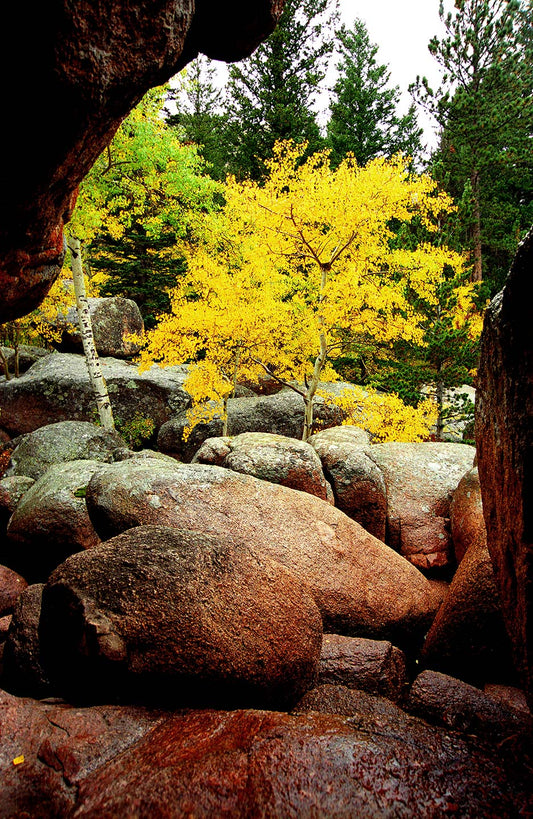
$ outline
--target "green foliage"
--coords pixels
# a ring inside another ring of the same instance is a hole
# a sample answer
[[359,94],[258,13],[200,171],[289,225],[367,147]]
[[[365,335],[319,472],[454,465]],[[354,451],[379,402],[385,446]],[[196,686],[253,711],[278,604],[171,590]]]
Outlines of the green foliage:
[[140,449],[152,440],[155,429],[155,423],[152,418],[144,416],[137,412],[132,418],[127,420],[115,419],[115,427],[125,440],[130,448],[136,450]]
[[353,153],[358,164],[362,165],[379,156],[390,156],[399,151],[407,155],[416,157],[421,151],[420,137],[423,131],[418,127],[414,104],[404,116],[397,115],[400,93],[399,87],[389,88],[390,73],[386,65],[380,65],[375,58],[379,47],[371,43],[364,22],[356,19],[351,32],[343,25],[337,33],[337,43],[341,59],[337,66],[339,75],[333,89],[333,97],[330,103],[330,117],[327,130],[327,141],[332,151],[333,162],[336,167],[349,152]]
[[307,142],[309,154],[322,146],[322,141],[312,106],[325,75],[327,59],[333,50],[333,26],[336,20],[337,3],[330,0],[286,0],[279,24],[270,37],[247,59],[231,67],[228,88],[228,127],[225,134],[228,150],[228,169],[240,179],[247,177],[257,180],[264,178],[266,172],[264,161],[272,157],[276,141],[291,139],[297,142]]
[[445,38],[432,38],[429,48],[445,72],[441,88],[433,92],[424,78],[418,80],[412,90],[434,115],[442,130],[440,146],[433,160],[433,173],[460,205],[457,215],[447,224],[448,241],[470,249],[474,266],[473,277],[476,281],[487,274],[493,280],[495,289],[507,271],[518,242],[533,220],[533,74],[531,24],[532,0],[457,0],[455,13],[446,15],[441,2],[440,13],[446,28]]

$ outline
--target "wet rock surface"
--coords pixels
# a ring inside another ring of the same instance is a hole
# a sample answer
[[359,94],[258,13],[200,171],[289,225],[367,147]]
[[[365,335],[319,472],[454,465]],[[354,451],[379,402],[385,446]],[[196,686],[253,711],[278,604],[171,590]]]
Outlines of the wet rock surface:
[[481,355],[477,379],[476,436],[479,471],[489,550],[494,568],[506,625],[512,642],[515,659],[523,683],[533,705],[533,507],[531,501],[533,494],[533,325],[531,319],[530,288],[533,265],[533,231],[530,232],[518,251],[504,288],[493,300],[486,313],[481,342]]
[[87,702],[106,701],[168,702],[175,706],[195,704],[283,706],[294,703],[315,681],[323,632],[320,614],[308,590],[277,563],[246,547],[238,538],[231,542],[220,533],[216,537],[162,527],[138,527],[106,542],[98,548],[71,557],[54,571],[43,591],[40,632],[43,663],[58,690],[68,697]]
[[[16,816],[25,810],[40,816],[119,816],[142,815],[160,817],[232,815],[238,817],[261,816],[395,817],[428,819],[450,813],[477,819],[496,816],[508,819],[527,809],[530,793],[524,770],[482,742],[428,724],[401,711],[388,701],[351,691],[354,707],[350,717],[311,713],[298,716],[264,711],[196,711],[172,714],[118,706],[79,708],[20,700],[3,693],[0,699],[0,770],[4,816]],[[12,761],[24,750],[25,762],[15,767]]]
[[93,525],[104,540],[136,525],[149,524],[168,525],[212,535],[222,534],[236,544],[241,543],[282,564],[309,588],[320,609],[326,631],[389,640],[401,646],[418,640],[434,615],[437,604],[429,583],[415,567],[338,510],[313,496],[213,466],[176,464],[172,466],[147,459],[142,462],[133,460],[102,467],[87,488],[87,504]]

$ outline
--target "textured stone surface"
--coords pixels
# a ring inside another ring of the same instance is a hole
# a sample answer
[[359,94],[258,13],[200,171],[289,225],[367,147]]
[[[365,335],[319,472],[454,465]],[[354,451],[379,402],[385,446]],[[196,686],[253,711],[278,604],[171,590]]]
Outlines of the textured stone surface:
[[510,642],[504,626],[493,570],[483,532],[478,541],[469,548],[455,574],[443,604],[439,609],[424,643],[422,658],[425,665],[474,683],[514,681],[516,673],[512,662]]
[[0,684],[12,693],[21,696],[28,696],[39,698],[48,696],[51,692],[48,676],[41,665],[39,637],[39,625],[43,584],[34,584],[26,588],[21,595],[15,607],[9,634],[4,651],[4,666]]
[[4,478],[0,482],[0,542],[5,538],[8,522],[17,505],[25,493],[34,483],[33,479],[20,476],[16,476],[12,475]]
[[407,673],[404,653],[387,641],[378,641],[332,634],[324,634],[319,669],[318,684],[342,685],[350,688],[363,690],[372,694],[377,694],[398,702],[404,697],[407,681]]
[[[472,819],[495,817],[506,819],[527,813],[531,786],[520,758],[507,760],[501,751],[407,715],[388,701],[351,691],[354,706],[350,718],[316,713],[297,716],[265,711],[193,711],[179,715],[128,707],[110,706],[78,708],[19,699],[0,691],[0,771],[3,816],[59,816],[124,817],[128,816],[173,817],[316,817],[382,819],[393,817],[431,819],[449,814]],[[24,764],[13,766],[13,761],[23,751]]]
[[246,545],[281,563],[310,588],[324,618],[324,628],[329,631],[381,639],[416,641],[431,620],[437,605],[429,583],[412,565],[337,509],[313,496],[213,466],[176,464],[172,466],[147,459],[143,461],[132,460],[103,467],[87,487],[87,503],[94,526],[104,540],[139,524],[169,525],[214,535],[223,534],[237,544]]
[[[0,67],[2,76],[14,76],[18,80],[4,89],[4,106],[15,126],[3,132],[7,161],[1,171],[2,204],[0,211],[0,323],[31,311],[44,296],[61,269],[63,254],[62,228],[74,208],[78,185],[114,134],[122,119],[150,87],[164,83],[200,52],[217,59],[242,59],[272,30],[283,6],[281,0],[230,0],[222,5],[210,0],[142,0],[118,0],[112,4],[58,0],[52,8],[38,4],[29,15],[23,4],[14,8],[0,30]],[[19,88],[31,88],[33,101],[30,106],[20,93]]]
[[[302,437],[304,414],[304,403],[302,397],[292,391],[287,390],[273,395],[228,399],[228,436],[237,436],[246,432],[264,432],[298,439]],[[198,424],[185,442],[182,435],[187,422],[185,411],[164,425],[160,431],[157,443],[160,450],[169,454],[184,462],[190,462],[197,451],[206,439],[222,435],[223,424],[219,418],[215,418],[208,424]],[[339,408],[327,404],[319,397],[314,404],[314,427],[318,429],[338,425],[342,420],[342,414]]]
[[385,443],[372,446],[366,453],[383,472],[387,491],[387,542],[417,566],[426,569],[446,567],[451,563],[452,551],[449,524],[449,513],[452,497],[462,476],[472,467],[475,451],[473,447],[450,443]]
[[328,429],[311,436],[310,443],[316,451],[323,465],[325,474],[333,489],[336,506],[381,540],[385,540],[387,512],[387,496],[385,482],[382,472],[369,456],[369,436],[365,431],[355,427],[346,426]]
[[[30,432],[40,427],[66,420],[94,421],[96,412],[94,397],[84,357],[76,354],[55,354],[34,365],[30,370],[18,379],[0,383],[0,425],[13,435]],[[100,361],[117,422],[131,421],[137,417],[152,420],[156,430],[173,415],[188,406],[191,397],[182,389],[187,370],[183,367],[161,368],[155,365],[147,371],[140,374],[136,365],[113,358],[102,358]]]
[[[44,348],[31,345],[19,345],[19,373],[23,373],[30,367],[40,359],[51,354],[50,350]],[[10,374],[14,375],[15,369],[15,349],[7,347],[2,347],[1,350],[8,364]],[[0,374],[3,374],[2,368]]]
[[20,595],[28,584],[25,579],[15,572],[5,566],[0,565],[0,617],[11,613]]
[[533,230],[519,248],[503,291],[493,300],[485,316],[477,381],[476,436],[478,451],[478,464],[489,549],[493,563],[505,620],[513,645],[516,663],[533,706],[533,502],[533,328],[530,292],[533,267]]
[[533,720],[525,714],[504,705],[477,688],[462,681],[438,672],[426,670],[417,677],[411,688],[407,707],[412,712],[431,722],[443,725],[451,729],[499,741],[508,740],[518,734],[529,735],[533,728]]
[[308,590],[279,564],[222,535],[210,536],[163,527],[137,527],[90,551],[70,557],[54,571],[43,591],[40,632],[43,662],[57,689],[65,696],[90,703],[105,701],[169,702],[173,705],[205,704],[223,706],[285,706],[294,704],[315,682],[322,638],[322,618]]
[[309,444],[297,439],[266,433],[250,432],[231,438],[208,439],[196,454],[192,462],[216,465],[244,474],[248,474],[267,481],[310,493],[326,501],[328,496],[327,486],[319,457]]
[[476,466],[461,479],[454,494],[450,509],[450,516],[451,532],[455,556],[458,563],[462,560],[468,548],[478,540],[485,528],[478,471]]
[[[95,345],[99,356],[122,358],[130,358],[139,352],[140,345],[127,337],[132,334],[142,334],[144,330],[144,323],[138,305],[132,300],[119,297],[107,297],[105,298],[92,298],[88,300]],[[60,348],[63,352],[84,353],[80,334],[78,328],[78,317],[76,307],[71,307],[64,318],[58,318],[59,329],[64,328],[62,334]]]
[[84,498],[85,488],[94,472],[103,465],[98,461],[81,460],[53,465],[23,496],[9,522],[6,541],[0,549],[0,559],[6,564],[21,572],[29,582],[42,582],[46,580],[50,572],[69,555],[77,551],[90,548],[98,544],[100,540],[89,518]]
[[108,432],[101,427],[88,422],[76,421],[62,421],[42,427],[25,436],[14,450],[11,458],[14,474],[39,479],[51,465],[77,460],[88,460],[110,462],[113,458],[113,451],[118,447],[124,447],[124,441],[117,432]]

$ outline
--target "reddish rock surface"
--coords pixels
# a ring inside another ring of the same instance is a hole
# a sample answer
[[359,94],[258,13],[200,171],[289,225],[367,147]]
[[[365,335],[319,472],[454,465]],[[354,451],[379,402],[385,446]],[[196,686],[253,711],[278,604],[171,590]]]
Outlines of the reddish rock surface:
[[14,607],[21,593],[28,585],[26,580],[21,576],[6,566],[0,565],[0,617],[12,613]]
[[35,584],[26,588],[20,597],[14,610],[11,626],[4,651],[4,664],[1,685],[12,693],[22,696],[29,696],[37,698],[48,696],[51,692],[49,681],[41,663],[39,637],[39,625],[43,584]]
[[442,569],[450,565],[453,558],[449,525],[450,505],[453,495],[462,476],[472,467],[475,451],[473,447],[450,443],[391,443],[376,444],[365,451],[383,473],[387,491],[387,542],[420,569]]
[[143,461],[131,460],[103,467],[88,486],[86,501],[93,524],[104,540],[138,524],[168,525],[216,536],[221,534],[236,544],[247,546],[280,563],[309,588],[322,613],[325,629],[332,632],[389,640],[400,645],[417,641],[433,617],[437,604],[429,583],[416,568],[337,509],[311,495],[214,466],[177,464],[173,466],[147,458]]
[[494,298],[485,316],[477,381],[476,424],[476,438],[478,450],[478,464],[489,549],[493,563],[504,616],[523,684],[533,705],[533,405],[533,322],[531,316],[531,280],[533,268],[533,230],[519,248],[503,291]]
[[412,685],[407,706],[410,711],[428,720],[452,729],[501,742],[522,734],[526,739],[533,729],[533,721],[530,715],[505,706],[503,702],[489,696],[477,688],[462,681],[438,672],[426,670],[419,675]]
[[222,438],[208,439],[196,454],[192,462],[216,465],[314,495],[326,501],[328,497],[328,489],[319,457],[309,444],[297,439],[266,433],[249,432],[231,438]]
[[452,539],[456,559],[459,564],[469,547],[478,540],[485,528],[479,479],[478,468],[474,467],[462,478],[454,494],[450,509],[450,518]]
[[[519,759],[507,761],[501,751],[407,715],[388,701],[351,691],[354,708],[349,718],[317,713],[296,716],[266,711],[196,711],[174,714],[117,706],[80,708],[21,700],[0,691],[0,779],[2,786],[2,816],[10,817],[90,816],[95,817],[151,816],[155,819],[190,816],[207,819],[216,816],[249,817],[340,817],[427,819],[456,814],[466,818],[495,817],[506,819],[527,813],[531,786]],[[25,761],[16,766],[12,762],[23,754]]]
[[44,589],[40,621],[41,657],[56,689],[66,696],[87,702],[104,701],[168,702],[173,705],[205,704],[221,706],[290,706],[315,683],[322,637],[322,618],[308,590],[277,563],[248,549],[243,542],[230,543],[223,535],[209,536],[162,527],[137,527],[87,552],[72,556],[54,571]]
[[378,694],[396,702],[404,697],[407,681],[406,663],[404,653],[387,641],[378,641],[332,634],[324,634],[320,659],[318,681],[319,685],[328,684],[345,686],[350,688],[363,690],[372,694]]
[[[39,304],[59,272],[63,256],[62,228],[74,206],[78,185],[128,112],[151,86],[162,84],[200,52],[217,59],[239,59],[249,54],[273,28],[282,6],[282,0],[230,0],[222,5],[211,0],[157,0],[119,0],[110,4],[58,1],[53,8],[39,4],[29,15],[24,5],[14,6],[0,29],[0,67],[2,75],[17,77],[5,90],[4,105],[14,126],[3,132],[7,161],[1,171],[2,206],[0,212],[0,322],[23,315]],[[28,105],[20,88],[32,88],[32,105]]]
[[443,603],[439,609],[425,641],[422,654],[423,663],[432,668],[474,683],[514,681],[516,674],[512,662],[510,641],[504,626],[492,565],[485,541],[484,532],[476,543],[471,546],[458,567]]

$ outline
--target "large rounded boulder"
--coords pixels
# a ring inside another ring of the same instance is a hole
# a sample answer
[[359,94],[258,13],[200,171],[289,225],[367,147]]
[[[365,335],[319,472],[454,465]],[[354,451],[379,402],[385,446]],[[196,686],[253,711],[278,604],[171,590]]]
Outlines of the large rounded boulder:
[[295,702],[316,680],[323,631],[320,614],[308,590],[283,567],[235,539],[161,527],[138,527],[108,541],[97,549],[70,557],[53,573],[44,589],[41,614],[41,649],[45,665],[57,687],[72,698],[91,701],[115,699],[160,702],[234,705],[238,703],[282,708]]
[[478,540],[485,530],[481,493],[478,471],[476,466],[461,479],[454,494],[450,509],[451,532],[456,560],[459,564],[469,547]]
[[243,545],[281,563],[310,588],[323,616],[325,629],[332,632],[403,642],[417,639],[428,626],[435,612],[436,600],[429,583],[416,568],[337,509],[311,495],[214,466],[177,464],[172,465],[148,459],[126,461],[103,467],[88,484],[86,502],[95,528],[104,540],[135,526],[149,524],[173,526],[213,535],[223,535],[236,545]]
[[216,465],[298,490],[307,492],[324,500],[328,499],[328,488],[323,472],[320,460],[313,448],[307,442],[275,434],[251,432],[242,434],[232,438],[222,438],[208,439],[196,454],[192,462]]
[[[140,336],[144,331],[144,323],[138,306],[134,300],[119,297],[88,298],[88,303],[95,345],[98,354],[102,356],[121,358],[131,358],[139,352],[140,344],[129,337],[133,335]],[[60,349],[64,352],[83,353],[83,347],[78,325],[78,316],[76,307],[71,307],[64,318],[59,318],[57,323],[62,332]]]

